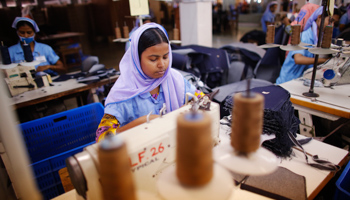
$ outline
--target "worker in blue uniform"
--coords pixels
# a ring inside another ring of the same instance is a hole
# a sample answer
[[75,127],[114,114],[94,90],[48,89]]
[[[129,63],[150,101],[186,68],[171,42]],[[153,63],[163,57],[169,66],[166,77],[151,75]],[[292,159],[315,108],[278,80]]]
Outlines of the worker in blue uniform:
[[[314,54],[310,53],[307,49],[304,50],[290,51],[286,59],[283,64],[281,69],[280,74],[276,81],[276,84],[280,84],[300,77],[303,75],[304,71],[313,66],[315,58],[314,59]],[[321,6],[312,14],[305,25],[304,30],[301,35],[301,42],[315,45],[317,44],[318,36],[318,32],[320,29],[321,20],[321,16],[323,8],[323,6]],[[324,63],[329,58],[318,58],[318,64]],[[326,14],[324,25],[325,26],[329,24],[329,16]]]
[[268,4],[264,13],[261,19],[262,29],[262,31],[266,33],[267,31],[267,26],[274,23],[275,19],[275,15],[274,13],[277,8],[277,1],[273,1]]
[[66,69],[64,68],[63,64],[59,59],[59,57],[50,46],[35,41],[35,33],[39,32],[39,28],[34,20],[24,17],[16,17],[12,25],[12,27],[17,30],[17,34],[20,39],[18,43],[10,47],[9,51],[12,63],[19,63],[25,61],[25,58],[23,48],[23,44],[27,44],[30,45],[34,60],[41,63],[35,66],[37,72],[43,71],[51,75],[58,75],[58,73],[65,73]]

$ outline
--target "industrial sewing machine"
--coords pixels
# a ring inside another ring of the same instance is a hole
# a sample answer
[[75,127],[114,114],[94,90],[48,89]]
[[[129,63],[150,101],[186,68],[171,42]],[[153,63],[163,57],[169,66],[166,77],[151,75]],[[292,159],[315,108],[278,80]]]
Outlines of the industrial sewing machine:
[[[121,133],[120,135],[126,143],[129,155],[131,168],[134,178],[134,183],[138,191],[146,191],[155,194],[157,193],[156,183],[157,177],[163,170],[171,165],[175,163],[176,137],[176,119],[180,113],[190,112],[191,105],[186,105],[179,109],[165,115]],[[70,177],[78,195],[76,199],[100,199],[102,193],[99,178],[99,163],[97,154],[98,144],[94,144],[85,148],[84,151],[68,158],[66,162]],[[212,130],[213,146],[219,143],[220,115],[219,104],[211,102],[208,110],[199,112],[208,112],[212,118]]]
[[[316,80],[323,80],[324,87],[325,86],[340,85],[345,84],[349,84],[350,82],[350,57],[346,56],[342,54],[338,53],[338,54],[326,62],[322,64],[318,65],[316,73]],[[304,72],[303,77],[307,79],[311,79],[312,73],[312,67]]]
[[33,61],[35,62],[27,62],[21,63],[19,64],[15,63],[8,65],[1,65],[0,69],[1,68],[4,74],[4,78],[10,92],[11,96],[15,96],[24,92],[37,89],[38,88],[45,86],[49,86],[52,81],[51,80],[51,76],[45,73],[41,75],[37,75],[37,73],[35,69],[35,65],[38,65],[37,61]]

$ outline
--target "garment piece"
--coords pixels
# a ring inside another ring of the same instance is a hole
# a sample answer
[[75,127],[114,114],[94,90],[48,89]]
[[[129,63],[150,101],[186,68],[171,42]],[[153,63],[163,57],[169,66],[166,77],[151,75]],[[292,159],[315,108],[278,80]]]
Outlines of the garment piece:
[[222,49],[213,48],[196,45],[178,46],[174,45],[171,47],[179,53],[181,49],[184,54],[190,57],[191,65],[191,69],[186,70],[186,71],[194,74],[195,76],[200,77],[201,81],[202,81],[211,88],[213,88],[227,83],[227,72],[230,64],[228,55],[226,51]]
[[[59,59],[59,57],[50,46],[45,44],[34,41],[34,49],[33,54],[34,60],[39,60],[42,62],[34,67],[37,69],[40,66],[48,65],[52,65],[56,64]],[[9,51],[12,63],[19,63],[24,61],[25,60],[24,55],[24,53],[21,45],[19,41],[17,44],[10,47],[9,46]],[[54,76],[59,74],[58,73],[50,69],[44,71],[47,73]]]
[[[297,51],[293,51],[289,52],[289,53],[283,64],[281,69],[280,74],[276,81],[276,84],[280,84],[294,79],[298,78],[303,75],[303,72],[309,68],[313,67],[313,65],[301,65],[295,64],[294,55],[297,54],[301,54],[304,56],[312,58],[315,56],[307,50],[299,50]],[[302,31],[301,41],[305,43],[312,44],[314,44],[315,40],[314,35],[311,26],[309,29],[303,32]]]
[[[261,176],[249,176],[249,178],[240,185],[241,189],[256,193],[273,199],[286,200],[290,199],[307,200],[306,183],[305,177],[297,174],[287,169],[282,167],[278,167],[278,169],[272,173],[267,175]],[[239,177],[239,175],[232,175],[235,177]]]
[[[271,82],[270,85],[259,87],[252,87],[251,92],[259,93],[264,96],[264,107],[263,124],[262,133],[269,135],[274,134],[276,138],[269,140],[265,140],[262,145],[276,155],[280,157],[287,157],[291,156],[293,143],[288,135],[288,131],[292,133],[295,138],[300,122],[298,118],[294,114],[294,109],[290,100],[290,93],[282,87],[275,85],[271,85]],[[234,107],[234,94],[245,90],[237,90],[232,94],[228,95],[220,105],[220,111],[221,117],[230,115]],[[257,81],[253,79],[253,84]]]
[[183,76],[177,71],[171,68],[172,58],[171,48],[169,43],[169,53],[168,57],[169,61],[169,65],[164,75],[160,78],[154,79],[147,76],[141,69],[140,60],[138,53],[138,44],[141,34],[146,30],[152,28],[158,28],[163,31],[167,35],[165,29],[160,25],[153,23],[147,23],[136,30],[131,37],[131,46],[124,55],[120,63],[119,67],[121,74],[108,95],[105,104],[121,102],[149,92],[162,84],[167,108],[169,111],[173,111],[183,105],[185,96],[184,89],[185,91]]

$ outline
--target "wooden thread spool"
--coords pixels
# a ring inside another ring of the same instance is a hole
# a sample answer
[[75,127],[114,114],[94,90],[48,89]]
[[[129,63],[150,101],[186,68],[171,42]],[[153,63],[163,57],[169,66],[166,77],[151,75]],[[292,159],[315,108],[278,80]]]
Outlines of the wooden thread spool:
[[291,41],[291,45],[299,45],[300,43],[300,37],[301,29],[301,25],[297,24],[295,25],[293,25],[291,26],[292,30]]
[[116,39],[122,38],[121,31],[119,27],[116,27],[115,29]]
[[8,49],[8,47],[3,44],[3,41],[1,41],[1,45],[0,47],[1,53],[2,63],[8,65],[6,64],[11,64],[11,59]]
[[116,33],[116,39],[122,38],[121,31],[118,25],[118,22],[116,22],[115,35]]
[[31,50],[31,48],[29,44],[24,43],[22,47],[23,48],[24,56],[26,62],[32,62],[34,59],[33,54]]
[[177,133],[176,168],[176,174],[180,183],[184,185],[194,187],[198,186],[202,186],[206,184],[212,179],[213,173],[212,143],[211,130],[211,117],[206,113],[186,113],[180,115],[177,119]]
[[272,44],[274,43],[275,31],[275,26],[273,25],[268,25],[267,28],[266,39],[266,43],[268,44]]
[[132,173],[130,167],[129,157],[127,152],[126,145],[119,136],[113,136],[100,142],[98,153],[98,155],[100,166],[100,179],[102,187],[103,199],[106,200],[113,200],[117,199],[130,200],[136,200],[135,188],[133,182]]
[[232,121],[231,144],[234,149],[236,153],[245,155],[256,151],[260,146],[260,136],[262,132],[263,122],[264,100],[263,95],[256,93],[251,93],[250,97],[248,97],[243,93],[238,93],[234,95],[234,104],[232,117]]
[[180,40],[179,33],[179,29],[175,28],[173,30],[174,36],[174,40]]
[[321,45],[321,48],[330,48],[331,46],[332,36],[333,30],[333,26],[329,25],[325,27],[324,30],[323,37]]
[[124,27],[123,25],[123,30],[124,38],[129,38],[129,28],[126,24]]

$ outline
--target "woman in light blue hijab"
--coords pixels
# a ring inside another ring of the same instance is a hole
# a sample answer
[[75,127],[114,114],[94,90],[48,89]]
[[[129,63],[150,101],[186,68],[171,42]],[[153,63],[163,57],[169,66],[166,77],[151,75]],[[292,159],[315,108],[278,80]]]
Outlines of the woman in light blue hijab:
[[267,31],[267,25],[273,24],[275,20],[275,15],[274,13],[277,7],[277,1],[273,1],[268,4],[264,13],[261,20],[262,27],[262,31],[266,33]]
[[108,135],[115,134],[145,122],[146,116],[152,111],[151,119],[158,116],[164,104],[166,105],[166,111],[169,112],[176,110],[185,104],[186,93],[190,93],[200,98],[205,94],[198,90],[192,85],[177,71],[171,68],[172,64],[172,51],[167,33],[161,25],[153,23],[148,23],[141,26],[134,32],[130,38],[131,42],[130,47],[125,53],[119,65],[121,74],[110,91],[105,102],[105,113],[96,132],[96,141],[103,139]]

